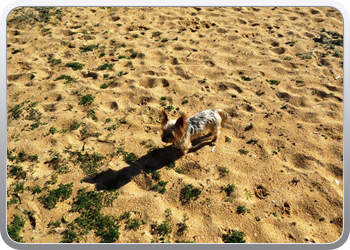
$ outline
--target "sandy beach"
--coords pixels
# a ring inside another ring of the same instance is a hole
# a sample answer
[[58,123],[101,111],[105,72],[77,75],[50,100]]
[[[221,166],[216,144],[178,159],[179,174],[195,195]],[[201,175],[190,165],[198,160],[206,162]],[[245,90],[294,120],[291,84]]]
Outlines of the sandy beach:
[[[211,243],[232,242],[233,238],[249,243],[330,243],[338,240],[343,230],[343,18],[337,9],[318,7],[221,7],[62,7],[56,8],[17,8],[10,13],[7,23],[7,225],[14,240],[27,243],[47,243],[70,242],[94,243],[103,242],[130,243],[184,242]],[[222,127],[215,149],[210,144],[210,135],[205,134],[193,142],[193,148],[183,158],[179,149],[161,141],[161,108],[174,120],[184,114],[187,118],[206,109],[222,109],[233,118]]]

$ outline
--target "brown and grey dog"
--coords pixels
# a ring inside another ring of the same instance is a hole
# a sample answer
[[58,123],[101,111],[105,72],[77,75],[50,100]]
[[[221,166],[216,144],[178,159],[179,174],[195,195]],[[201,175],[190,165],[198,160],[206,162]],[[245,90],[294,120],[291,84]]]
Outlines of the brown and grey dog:
[[184,115],[175,120],[170,119],[164,109],[162,109],[163,118],[161,124],[163,133],[162,137],[162,141],[168,143],[174,143],[175,146],[182,150],[184,156],[191,147],[192,147],[191,140],[194,139],[202,134],[207,131],[211,132],[213,136],[212,141],[212,145],[214,145],[220,133],[221,124],[232,118],[228,114],[220,109],[205,110],[187,119]]

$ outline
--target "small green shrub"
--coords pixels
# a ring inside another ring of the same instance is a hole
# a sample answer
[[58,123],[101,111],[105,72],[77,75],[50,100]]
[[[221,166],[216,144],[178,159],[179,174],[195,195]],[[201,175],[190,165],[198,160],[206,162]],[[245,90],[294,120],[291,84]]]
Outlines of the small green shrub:
[[79,96],[80,103],[79,101],[79,105],[88,105],[92,104],[95,98],[95,97],[90,94],[87,94],[87,95],[80,97]]
[[237,230],[230,230],[227,236],[225,237],[224,242],[227,243],[245,243],[246,241],[245,242],[244,238],[246,235],[243,231],[241,232]]
[[20,236],[20,231],[24,226],[26,221],[22,219],[19,215],[15,214],[13,216],[14,220],[9,224],[11,225],[7,225],[7,231],[10,238],[15,241],[19,243],[23,243],[23,236]]
[[181,190],[180,199],[184,201],[185,202],[190,202],[192,200],[197,200],[202,191],[198,188],[194,188],[192,184],[188,184]]
[[112,70],[112,69],[114,65],[115,64],[111,64],[107,63],[106,64],[100,65],[98,68],[98,70],[106,70],[104,69]]
[[165,236],[171,233],[172,231],[172,227],[167,221],[163,221],[162,224],[157,227],[157,232],[159,235],[163,235]]
[[83,69],[83,68],[85,65],[78,62],[74,62],[72,63],[68,63],[64,66],[72,68],[74,71],[78,70]]
[[51,209],[56,207],[56,206],[59,201],[63,201],[69,198],[72,193],[72,189],[73,183],[69,183],[71,184],[64,184],[66,185],[60,184],[58,189],[56,189],[52,190],[49,194],[45,196],[45,195],[40,196],[39,199],[43,204],[45,208]]

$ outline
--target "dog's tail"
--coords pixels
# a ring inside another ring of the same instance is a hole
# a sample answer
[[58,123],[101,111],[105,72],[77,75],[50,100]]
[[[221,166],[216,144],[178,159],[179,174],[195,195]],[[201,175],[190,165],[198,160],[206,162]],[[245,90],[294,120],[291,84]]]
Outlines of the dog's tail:
[[222,120],[222,124],[227,122],[231,120],[233,118],[230,116],[224,111],[220,109],[218,109],[218,113],[220,116]]

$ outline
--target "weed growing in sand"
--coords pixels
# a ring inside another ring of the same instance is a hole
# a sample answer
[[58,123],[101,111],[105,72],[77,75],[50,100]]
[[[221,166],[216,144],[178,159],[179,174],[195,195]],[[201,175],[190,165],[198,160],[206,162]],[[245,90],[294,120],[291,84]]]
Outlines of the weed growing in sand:
[[253,79],[249,77],[243,76],[241,76],[241,79],[244,81],[252,81]]
[[69,127],[71,131],[73,130],[77,130],[80,126],[80,122],[79,124],[77,120],[74,120],[72,124],[71,123]]
[[51,221],[48,223],[47,227],[50,228],[56,228],[60,226],[61,224],[61,223],[59,220],[55,222]]
[[249,142],[250,143],[255,144],[259,141],[256,139],[252,138]]
[[227,167],[220,167],[218,170],[221,177],[223,177],[227,176],[230,171],[229,170]]
[[175,162],[171,162],[167,164],[166,167],[167,170],[174,169],[175,169],[176,165],[176,163]]
[[59,132],[57,128],[53,126],[49,129],[49,133],[54,134],[58,132]]
[[98,48],[99,46],[99,44],[91,44],[93,45],[89,45],[85,47],[81,47],[80,50],[81,48],[81,52],[87,52],[92,51]]
[[151,175],[152,177],[152,179],[159,181],[161,177],[160,171],[155,169],[151,166],[149,165],[145,165],[144,170],[146,173]]
[[109,70],[113,70],[112,69],[114,65],[114,64],[105,63],[105,64],[98,66],[98,68],[96,69],[101,70],[107,70],[105,69]]
[[181,190],[180,199],[185,203],[187,203],[191,201],[192,200],[197,200],[202,191],[198,188],[194,188],[192,184],[188,184]]
[[156,228],[158,234],[161,235],[165,236],[171,233],[172,231],[173,226],[168,223],[167,221],[163,221],[162,224],[160,224],[157,228],[157,230]]
[[128,72],[125,72],[121,71],[116,75],[120,77],[124,75],[128,74]]
[[26,221],[16,214],[13,215],[13,221],[9,224],[11,225],[7,225],[7,231],[10,238],[16,242],[20,243],[24,243],[23,240],[23,236],[20,236],[20,232],[21,230],[24,226]]
[[48,195],[43,195],[39,197],[39,200],[43,203],[44,207],[50,209],[55,208],[57,204],[59,201],[63,201],[69,198],[72,193],[72,189],[73,183],[69,183],[71,184],[64,184],[66,185],[60,184],[58,189],[55,189],[51,191]]
[[280,81],[276,80],[267,80],[266,78],[266,81],[270,83],[272,85],[279,85],[280,83]]
[[292,40],[286,43],[287,44],[288,44],[292,47],[293,46],[297,43],[297,39],[296,41],[293,37]]
[[109,87],[109,85],[105,83],[100,86],[101,89],[105,89]]
[[312,58],[312,54],[306,53],[298,53],[295,55],[303,59],[311,59]]
[[66,230],[61,233],[63,236],[62,243],[72,243],[73,241],[80,242],[84,235],[86,235],[89,231],[94,230],[96,235],[101,238],[101,243],[112,243],[119,239],[120,232],[118,230],[120,226],[117,222],[117,217],[110,215],[104,215],[100,212],[103,207],[111,206],[114,200],[118,198],[119,193],[114,190],[101,192],[93,191],[87,191],[85,188],[78,191],[78,196],[74,198],[71,211],[81,213],[75,220],[68,225]]
[[[99,169],[103,163],[101,161],[106,157],[96,152],[91,153],[87,152],[83,153],[78,151],[74,151],[74,152],[66,150],[66,152],[70,153],[71,160],[72,160],[74,164],[80,164],[80,167],[83,171],[85,175],[94,175],[98,173]],[[75,158],[74,160],[72,159]]]
[[64,66],[72,68],[74,71],[78,70],[83,69],[83,68],[85,65],[78,62],[74,62],[72,63],[68,63]]
[[245,232],[236,230],[229,230],[229,232],[227,236],[225,237],[224,242],[227,243],[245,243],[244,237],[246,236]]
[[236,188],[235,184],[228,184],[227,186],[223,186],[222,188],[227,194],[227,196],[231,195],[231,192],[232,194],[235,190],[235,186]]
[[15,49],[17,50],[13,50],[12,53],[12,54],[16,54],[21,52],[25,50],[23,49]]
[[231,143],[229,142],[231,142],[231,138],[227,136],[225,136],[225,142]]
[[63,83],[65,84],[69,84],[73,82],[72,81],[76,82],[74,81],[78,80],[68,75],[64,75],[64,74],[60,76],[53,81],[57,81],[62,79],[67,80]]
[[95,98],[95,97],[90,94],[87,94],[87,95],[80,97],[78,97],[80,101],[79,104],[80,105],[88,105],[92,104]]
[[236,212],[239,214],[244,214],[247,210],[245,206],[238,206]]
[[62,63],[62,60],[61,59],[57,59],[51,58],[49,61],[51,67],[52,67],[61,63]]
[[90,118],[91,117],[94,121],[98,121],[98,119],[95,114],[95,110],[93,109],[92,109],[87,112],[87,116],[85,117]]
[[159,192],[160,193],[164,194],[165,193],[167,189],[164,187],[166,186],[168,182],[166,181],[160,180],[158,183],[153,186],[153,189]]

